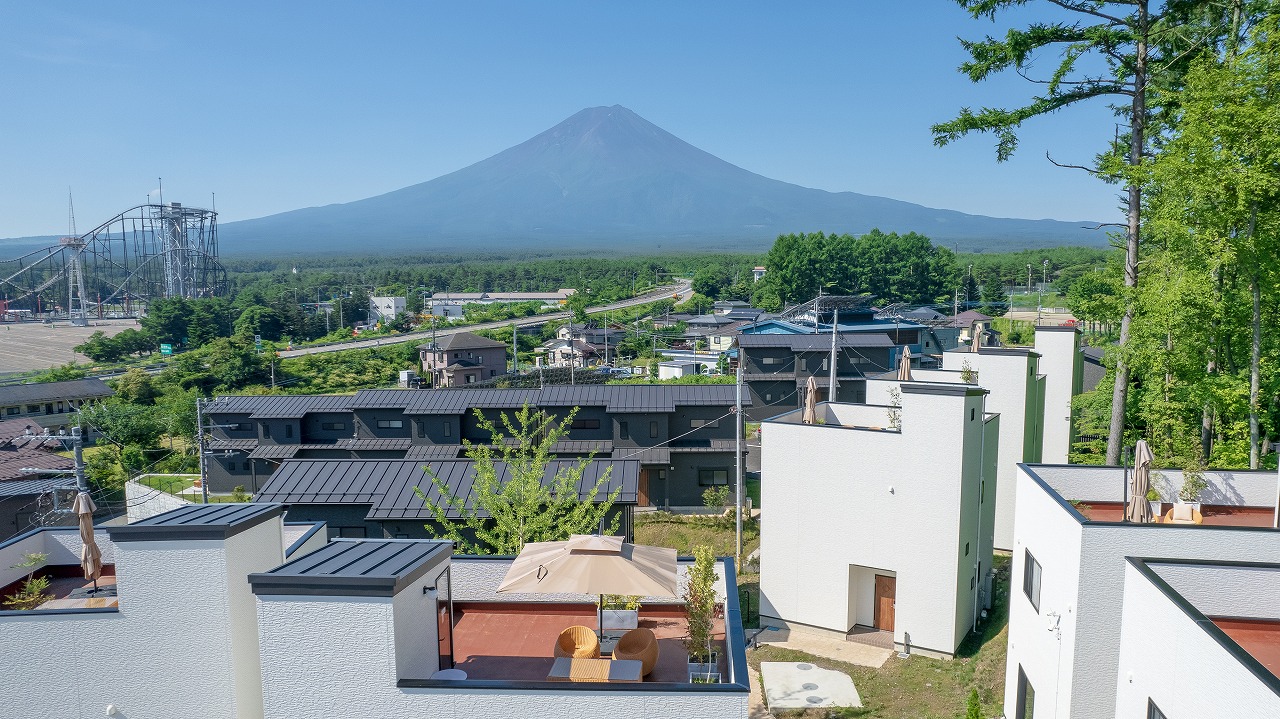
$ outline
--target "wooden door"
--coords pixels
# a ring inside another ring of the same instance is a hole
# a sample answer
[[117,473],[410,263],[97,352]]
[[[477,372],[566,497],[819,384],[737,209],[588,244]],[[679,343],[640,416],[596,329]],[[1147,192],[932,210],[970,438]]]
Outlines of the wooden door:
[[639,473],[637,489],[637,505],[643,507],[650,505],[649,492],[649,478],[650,470],[647,468],[642,468]]
[[874,626],[879,629],[893,632],[895,621],[896,577],[881,575],[875,575],[875,593]]

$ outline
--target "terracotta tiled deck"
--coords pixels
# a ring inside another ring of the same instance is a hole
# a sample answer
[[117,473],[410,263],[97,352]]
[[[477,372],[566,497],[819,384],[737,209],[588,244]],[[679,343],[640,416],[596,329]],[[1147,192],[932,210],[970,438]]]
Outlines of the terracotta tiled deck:
[[1280,678],[1280,620],[1225,618],[1211,618],[1214,624],[1275,675]]
[[[552,651],[556,638],[564,629],[574,625],[596,628],[597,620],[592,605],[564,604],[459,604],[455,605],[454,650],[455,667],[466,671],[469,679],[525,681],[545,681],[553,661]],[[654,670],[644,681],[687,683],[687,654],[680,640],[686,633],[682,607],[642,609],[639,625],[653,630],[660,644],[659,660]],[[714,648],[720,655],[721,672],[724,677],[723,624],[717,619]]]
[[[1274,515],[1272,508],[1260,507],[1248,507],[1213,505],[1203,505],[1201,511],[1203,518],[1203,526],[1230,526],[1268,528],[1273,526]],[[1103,522],[1122,522],[1124,515],[1124,507],[1122,503],[1106,502],[1085,502],[1078,506],[1079,511],[1090,521]],[[1172,504],[1166,503],[1164,509],[1166,515]],[[1177,526],[1195,526],[1182,524]]]

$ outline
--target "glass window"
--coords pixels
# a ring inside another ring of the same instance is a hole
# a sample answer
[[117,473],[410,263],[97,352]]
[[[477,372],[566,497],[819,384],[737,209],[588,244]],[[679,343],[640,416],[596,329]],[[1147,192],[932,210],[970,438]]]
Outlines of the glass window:
[[1024,566],[1023,589],[1025,594],[1037,612],[1039,611],[1042,567],[1030,552],[1024,549]]
[[600,426],[600,419],[575,419],[571,424],[571,429],[598,429]]
[[650,438],[656,438],[659,436],[658,427],[658,421],[650,421],[650,430],[649,434]]
[[443,424],[443,437],[450,437],[452,433],[451,426],[451,422],[446,420]]
[[262,428],[262,437],[271,437],[270,430],[270,426],[268,422],[264,422],[261,424]]
[[727,485],[728,481],[728,470],[724,468],[702,468],[698,470],[699,486]]
[[285,426],[285,438],[293,438],[293,427],[291,423],[287,423]]
[[1148,699],[1147,719],[1166,719],[1166,715],[1161,711],[1151,698]]
[[711,427],[718,427],[719,420],[693,419],[690,422],[690,428]]
[[1017,696],[1015,708],[1015,719],[1033,719],[1035,699],[1035,693],[1021,666],[1019,666],[1018,675],[1017,692]]
[[377,420],[377,426],[379,429],[398,428],[403,428],[403,420],[396,420]]
[[346,426],[344,422],[326,422],[322,424],[322,429],[326,431],[341,431],[346,429]]
[[619,438],[629,438],[629,427],[627,421],[619,421]]

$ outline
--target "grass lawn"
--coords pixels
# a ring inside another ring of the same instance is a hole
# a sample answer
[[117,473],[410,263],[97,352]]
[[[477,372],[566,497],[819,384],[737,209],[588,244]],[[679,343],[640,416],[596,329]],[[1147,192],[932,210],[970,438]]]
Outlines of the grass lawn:
[[[644,512],[635,514],[634,531],[635,543],[675,548],[681,556],[691,555],[693,546],[705,545],[711,547],[715,556],[735,556],[735,525],[726,518],[718,518],[671,514],[664,512]],[[759,523],[752,521],[743,521],[743,557],[759,547]]]
[[990,619],[981,635],[972,636],[963,644],[954,660],[936,660],[918,656],[902,661],[895,654],[879,669],[857,666],[796,652],[765,646],[748,652],[748,659],[753,671],[759,671],[760,661],[811,662],[821,667],[846,673],[852,678],[864,704],[863,709],[786,711],[774,713],[780,717],[873,717],[885,719],[950,719],[963,716],[970,691],[976,688],[982,705],[982,717],[999,716],[1003,710],[1004,675],[1007,652],[1007,626],[1009,591],[1009,557],[996,555],[996,597]]
[[171,494],[175,494],[185,489],[192,487],[194,483],[192,478],[178,475],[154,475],[138,478],[138,483],[153,489],[157,489]]
[[760,509],[760,478],[746,478],[744,481],[744,489],[748,497],[750,497],[752,504],[752,508],[756,509]]

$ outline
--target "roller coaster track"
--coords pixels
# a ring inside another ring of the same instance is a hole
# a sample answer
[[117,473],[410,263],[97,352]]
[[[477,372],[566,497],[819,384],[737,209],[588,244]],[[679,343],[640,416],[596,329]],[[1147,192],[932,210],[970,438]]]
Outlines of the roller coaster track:
[[62,239],[59,244],[33,250],[13,259],[0,259],[0,297],[10,309],[27,309],[43,313],[48,308],[70,308],[77,284],[70,275],[78,263],[86,287],[78,303],[101,314],[104,307],[118,305],[128,313],[131,304],[157,298],[216,296],[226,294],[226,272],[218,259],[215,211],[172,204],[143,204],[125,211],[78,237]]

